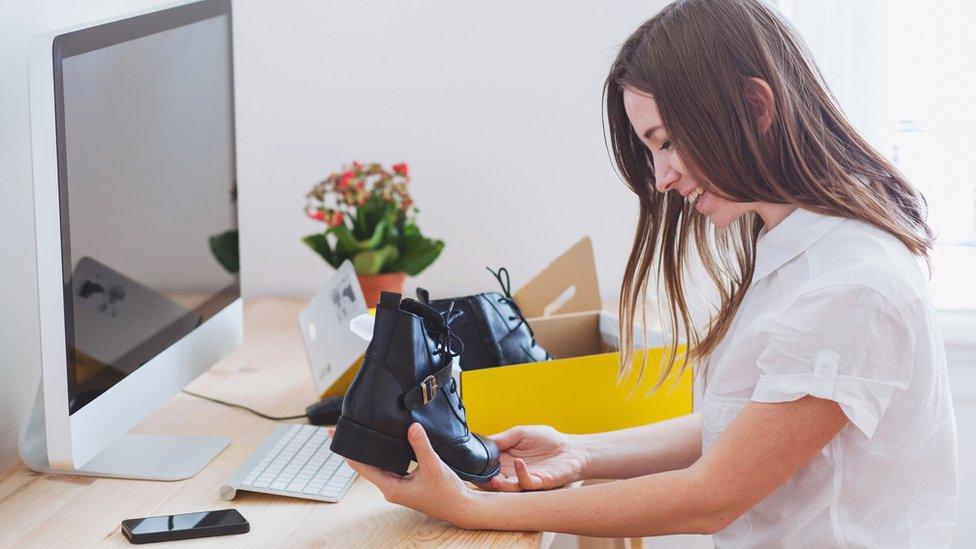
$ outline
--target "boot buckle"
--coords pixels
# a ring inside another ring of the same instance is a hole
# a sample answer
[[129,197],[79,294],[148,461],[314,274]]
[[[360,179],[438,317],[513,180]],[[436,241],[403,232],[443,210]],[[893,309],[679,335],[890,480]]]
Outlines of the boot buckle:
[[429,375],[421,382],[420,386],[422,399],[422,404],[425,405],[436,397],[436,392],[438,388],[438,384],[434,375]]

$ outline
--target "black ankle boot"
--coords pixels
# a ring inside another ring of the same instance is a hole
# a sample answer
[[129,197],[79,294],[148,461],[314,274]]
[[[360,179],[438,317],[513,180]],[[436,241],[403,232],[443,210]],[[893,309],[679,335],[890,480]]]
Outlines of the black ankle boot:
[[507,365],[551,360],[552,356],[536,342],[532,330],[511,295],[509,275],[505,268],[494,271],[488,268],[498,281],[504,293],[488,292],[457,298],[430,300],[428,291],[417,288],[418,299],[443,314],[451,308],[458,313],[458,319],[452,325],[452,332],[463,341],[463,351],[460,356],[460,368],[465,371]]
[[462,479],[477,483],[487,482],[499,472],[498,449],[492,441],[468,430],[464,409],[451,370],[452,357],[457,356],[450,342],[459,343],[456,336],[452,335],[449,320],[430,307],[412,299],[400,300],[400,294],[383,292],[377,306],[373,337],[366,351],[362,366],[344,398],[341,413],[331,445],[333,451],[347,458],[405,475],[409,464],[415,457],[407,438],[407,429],[413,421],[423,426],[435,451]]

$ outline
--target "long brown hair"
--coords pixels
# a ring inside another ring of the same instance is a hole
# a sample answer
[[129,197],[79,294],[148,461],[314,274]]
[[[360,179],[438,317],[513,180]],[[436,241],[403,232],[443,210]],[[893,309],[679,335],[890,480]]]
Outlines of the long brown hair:
[[[611,149],[618,171],[639,201],[639,215],[633,245],[623,277],[619,312],[621,335],[621,378],[633,367],[634,320],[639,311],[646,327],[647,287],[654,269],[668,310],[661,323],[673,336],[655,389],[675,370],[681,333],[687,345],[682,369],[702,362],[724,337],[753,277],[756,243],[764,221],[754,213],[745,214],[723,230],[710,225],[677,193],[657,193],[652,155],[635,133],[624,110],[624,87],[653,96],[672,145],[691,175],[714,193],[734,201],[789,204],[827,215],[863,220],[897,237],[911,252],[928,260],[933,235],[925,220],[926,201],[887,160],[867,143],[845,118],[802,40],[782,17],[760,0],[677,0],[642,25],[624,42],[605,82],[604,95]],[[717,293],[718,302],[701,332],[694,326],[686,297],[689,244],[693,244]],[[763,131],[747,96],[747,88],[757,78],[767,82],[772,92],[772,124]],[[639,373],[644,375],[646,354]]]

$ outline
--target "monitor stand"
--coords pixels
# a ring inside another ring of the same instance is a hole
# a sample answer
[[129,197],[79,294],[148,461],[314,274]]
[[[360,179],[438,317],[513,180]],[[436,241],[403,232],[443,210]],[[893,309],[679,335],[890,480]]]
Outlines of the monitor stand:
[[72,469],[50,468],[47,452],[42,389],[40,383],[31,412],[20,439],[20,452],[22,460],[32,469],[38,472],[103,477],[170,481],[186,479],[195,475],[231,443],[227,437],[126,434],[81,467]]

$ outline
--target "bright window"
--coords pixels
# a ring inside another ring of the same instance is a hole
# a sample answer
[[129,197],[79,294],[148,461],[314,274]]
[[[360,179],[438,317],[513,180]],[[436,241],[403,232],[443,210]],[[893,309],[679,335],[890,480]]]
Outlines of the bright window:
[[930,221],[938,234],[931,289],[936,306],[943,310],[976,310],[976,173],[971,166],[976,154],[976,67],[973,57],[976,52],[976,34],[972,27],[976,14],[976,5],[970,0],[946,0],[935,3],[900,0],[884,2],[880,29],[882,98],[881,113],[887,135],[885,151],[928,200]]
[[841,106],[861,132],[906,175],[925,196],[929,206],[929,220],[937,235],[931,291],[938,310],[976,312],[976,171],[970,166],[976,157],[976,36],[972,25],[976,18],[976,3],[971,0],[942,0],[935,2],[908,0],[780,0],[780,9],[792,20],[811,48]]

